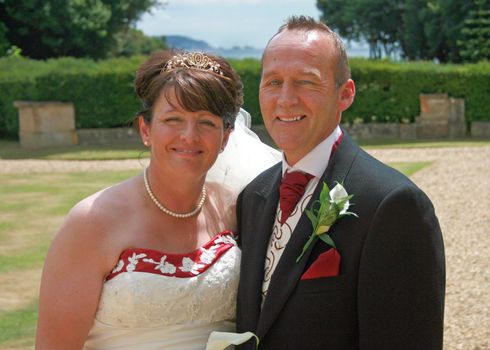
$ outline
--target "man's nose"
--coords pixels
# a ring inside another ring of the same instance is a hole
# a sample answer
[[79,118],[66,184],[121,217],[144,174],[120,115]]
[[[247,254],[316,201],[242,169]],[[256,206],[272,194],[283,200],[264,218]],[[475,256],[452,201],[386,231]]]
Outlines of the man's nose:
[[278,100],[278,105],[283,108],[288,108],[294,105],[298,102],[298,99],[296,91],[293,85],[289,83],[284,83],[281,88],[279,93]]

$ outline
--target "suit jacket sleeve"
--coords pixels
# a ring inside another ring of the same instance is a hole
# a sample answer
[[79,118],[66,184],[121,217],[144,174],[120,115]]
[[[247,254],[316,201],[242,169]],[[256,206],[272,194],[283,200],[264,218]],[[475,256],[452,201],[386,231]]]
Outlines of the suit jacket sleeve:
[[441,231],[431,203],[425,194],[415,186],[405,185],[394,189],[383,198],[374,214],[361,255],[359,271],[358,288],[359,342],[360,350],[373,349],[422,349],[427,350],[442,349],[443,321],[445,282],[445,270],[444,251]]

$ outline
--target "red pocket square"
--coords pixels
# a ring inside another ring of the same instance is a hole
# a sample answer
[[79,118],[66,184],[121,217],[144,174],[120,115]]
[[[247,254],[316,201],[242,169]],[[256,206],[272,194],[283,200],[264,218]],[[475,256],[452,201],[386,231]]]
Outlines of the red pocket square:
[[337,250],[332,248],[327,251],[319,255],[318,257],[301,277],[301,280],[314,279],[318,278],[336,276],[339,274],[340,262],[341,257]]

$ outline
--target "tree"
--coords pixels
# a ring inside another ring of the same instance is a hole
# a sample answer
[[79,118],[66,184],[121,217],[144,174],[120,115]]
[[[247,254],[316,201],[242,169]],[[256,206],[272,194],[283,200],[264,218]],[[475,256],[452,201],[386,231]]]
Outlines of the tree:
[[364,39],[370,44],[370,58],[381,58],[382,52],[389,57],[401,50],[401,56],[412,60],[421,59],[436,59],[441,62],[452,62],[459,63],[466,59],[474,60],[473,53],[487,50],[488,34],[490,30],[488,6],[488,0],[392,0],[317,0],[317,6],[322,13],[321,19],[339,32],[340,35],[350,40]]
[[403,29],[401,35],[401,48],[403,53],[403,57],[407,58],[410,60],[422,60],[430,58],[428,45],[424,30],[424,12],[423,10],[427,2],[426,0],[407,0],[404,5],[404,10],[402,16]]
[[165,49],[167,47],[165,39],[146,36],[142,31],[133,28],[129,28],[126,30],[121,31],[115,35],[115,45],[110,52],[110,56],[114,57],[125,56],[131,56],[139,54],[147,55],[154,51],[161,49]]
[[458,41],[458,45],[460,49],[460,54],[464,61],[469,62],[476,62],[484,60],[490,60],[490,3],[486,0],[477,0],[475,3],[475,9],[470,10],[469,14],[465,20],[461,32],[461,40]]
[[383,52],[385,56],[392,56],[396,54],[399,48],[400,38],[400,26],[403,6],[403,0],[353,0],[349,1],[341,0],[317,0],[317,7],[323,14],[320,19],[328,24],[331,28],[338,31],[339,35],[349,40],[358,40],[363,39],[370,45],[370,58],[382,58]]
[[8,42],[21,48],[24,55],[33,58],[42,59],[52,57],[67,56],[100,58],[105,57],[115,42],[115,35],[136,22],[142,14],[157,4],[159,0],[7,0],[1,0],[0,5],[0,22],[7,28],[6,35]]
[[459,53],[459,48],[456,43],[461,39],[461,32],[464,21],[469,11],[472,1],[464,0],[429,0],[424,8],[422,9],[424,21],[424,31],[429,49],[429,57],[434,58],[441,62],[453,62],[458,63],[462,60]]
[[7,31],[7,27],[1,22],[0,23],[0,56],[3,56],[9,48],[11,46],[8,40],[6,35]]

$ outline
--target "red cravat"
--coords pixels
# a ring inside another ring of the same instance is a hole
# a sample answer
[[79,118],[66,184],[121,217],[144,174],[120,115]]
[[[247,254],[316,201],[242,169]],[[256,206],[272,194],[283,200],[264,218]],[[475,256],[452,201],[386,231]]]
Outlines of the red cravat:
[[296,205],[303,195],[305,191],[305,188],[309,181],[314,177],[313,175],[301,172],[286,172],[282,180],[280,187],[280,201],[281,215],[280,222],[282,226],[293,211]]

